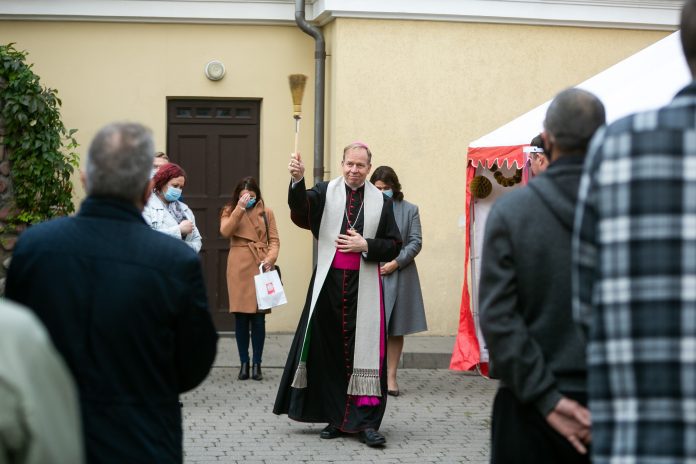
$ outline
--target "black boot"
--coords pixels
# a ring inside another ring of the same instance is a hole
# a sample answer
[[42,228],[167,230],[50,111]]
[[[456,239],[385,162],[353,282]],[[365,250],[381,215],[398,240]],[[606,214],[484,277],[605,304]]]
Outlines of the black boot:
[[238,377],[239,380],[245,380],[249,379],[249,363],[244,361],[241,365]]
[[342,433],[339,428],[333,425],[329,424],[322,430],[320,434],[320,438],[325,439],[333,439],[338,437],[342,435],[343,431]]
[[256,363],[252,365],[252,379],[255,380],[259,381],[263,378],[260,365],[261,364],[256,364]]
[[359,437],[360,441],[368,446],[373,447],[380,446],[386,443],[386,440],[384,436],[373,428],[369,428],[359,432]]

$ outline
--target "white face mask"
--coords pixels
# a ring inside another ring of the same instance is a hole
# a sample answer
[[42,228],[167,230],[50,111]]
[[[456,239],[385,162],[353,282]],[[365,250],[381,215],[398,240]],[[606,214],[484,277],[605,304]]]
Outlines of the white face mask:
[[159,171],[158,170],[157,168],[154,168],[151,170],[150,179],[154,178],[155,174]]

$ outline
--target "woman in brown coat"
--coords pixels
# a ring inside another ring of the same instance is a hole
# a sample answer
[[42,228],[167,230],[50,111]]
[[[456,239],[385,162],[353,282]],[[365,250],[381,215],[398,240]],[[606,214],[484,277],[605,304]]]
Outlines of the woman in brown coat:
[[251,326],[251,337],[253,353],[252,376],[254,380],[262,380],[261,366],[265,334],[265,314],[270,311],[258,311],[253,277],[259,273],[259,266],[263,263],[264,270],[270,270],[274,267],[279,251],[279,239],[274,214],[270,208],[265,207],[258,184],[253,177],[244,177],[237,185],[234,191],[232,200],[223,210],[221,216],[220,233],[225,237],[230,239],[230,248],[227,265],[227,279],[230,312],[235,314],[235,334],[241,365],[238,379],[243,380],[249,379],[249,332]]

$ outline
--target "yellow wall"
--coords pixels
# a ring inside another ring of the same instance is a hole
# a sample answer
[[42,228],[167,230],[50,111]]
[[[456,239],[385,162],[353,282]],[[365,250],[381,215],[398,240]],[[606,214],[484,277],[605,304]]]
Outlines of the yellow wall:
[[[456,334],[463,276],[463,230],[457,225],[464,210],[466,148],[470,142],[550,98],[561,89],[574,85],[667,35],[663,32],[438,22],[338,19],[324,27],[327,43],[326,170],[326,179],[338,176],[342,146],[357,139],[368,142],[374,153],[373,168],[385,163],[397,169],[407,199],[419,205],[424,232],[424,247],[418,261],[431,335]],[[291,304],[268,317],[268,331],[294,331],[311,273],[311,237],[291,224],[286,210],[287,156],[292,147],[292,120],[287,75],[300,72],[310,76],[305,95],[301,147],[307,167],[308,178],[312,178],[314,51],[313,40],[292,26],[185,25],[64,22],[0,22],[0,43],[17,42],[17,48],[26,50],[44,84],[59,89],[66,127],[77,128],[81,154],[98,128],[111,121],[128,119],[142,122],[153,129],[159,149],[166,147],[166,96],[262,98],[261,131],[261,187],[268,204],[278,212],[281,246],[280,261]],[[228,74],[221,82],[209,82],[203,75],[204,64],[213,58],[224,61]]]
[[330,145],[332,177],[338,175],[342,146],[358,138],[368,143],[373,151],[373,168],[383,164],[392,166],[399,176],[406,199],[419,205],[423,230],[423,249],[417,260],[426,307],[430,334],[456,334],[463,278],[464,234],[457,221],[464,212],[466,150],[470,142],[549,99],[562,89],[580,82],[667,35],[663,32],[437,22],[337,19],[331,29]]
[[[78,129],[79,153],[85,154],[90,140],[101,126],[116,120],[131,120],[144,123],[154,131],[157,149],[166,149],[166,98],[170,96],[187,97],[262,98],[261,110],[260,177],[262,191],[268,205],[276,210],[281,241],[280,267],[289,270],[283,273],[291,305],[275,312],[268,320],[269,331],[294,331],[304,301],[311,268],[311,235],[291,224],[287,210],[288,157],[293,148],[292,104],[288,84],[288,74],[303,73],[310,76],[303,104],[304,114],[301,146],[311,152],[313,133],[314,44],[312,39],[294,26],[273,26],[184,25],[64,22],[0,22],[0,43],[16,42],[16,49],[29,51],[28,61],[32,63],[43,84],[57,89],[63,102],[62,115],[66,127]],[[227,73],[223,80],[213,83],[204,76],[204,65],[212,59],[219,59],[226,65]],[[308,156],[308,172],[312,169],[311,156]]]

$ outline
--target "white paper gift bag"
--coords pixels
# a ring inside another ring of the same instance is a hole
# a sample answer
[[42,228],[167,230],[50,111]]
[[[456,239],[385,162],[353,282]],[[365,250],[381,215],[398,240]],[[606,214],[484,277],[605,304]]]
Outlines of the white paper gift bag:
[[263,271],[263,263],[259,267],[259,274],[254,276],[257,302],[258,308],[262,310],[273,308],[288,303],[285,294],[277,269],[266,272]]

